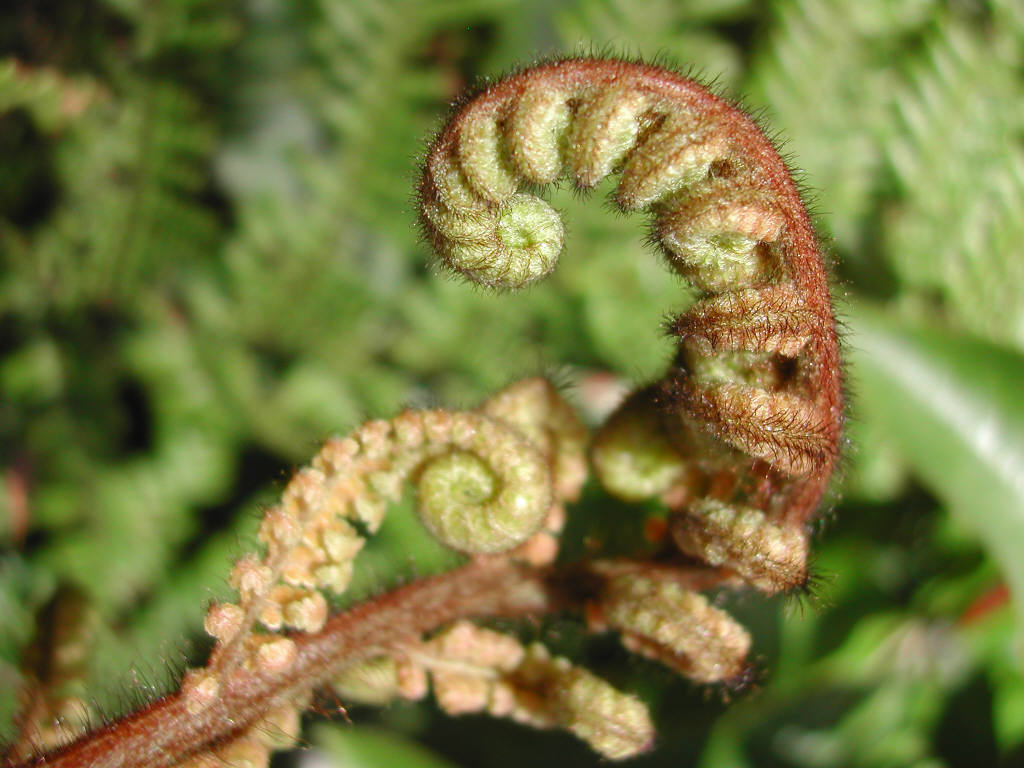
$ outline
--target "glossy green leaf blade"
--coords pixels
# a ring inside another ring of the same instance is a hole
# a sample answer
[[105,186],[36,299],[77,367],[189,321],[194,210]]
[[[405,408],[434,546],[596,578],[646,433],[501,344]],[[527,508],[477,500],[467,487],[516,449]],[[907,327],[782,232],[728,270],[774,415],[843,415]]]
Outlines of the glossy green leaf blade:
[[1024,355],[990,343],[939,331],[905,328],[874,312],[858,311],[852,316],[848,349],[851,362],[851,386],[857,408],[864,418],[880,420],[922,482],[947,504],[952,513],[976,535],[1005,574],[1016,604],[1019,626],[1024,627]]

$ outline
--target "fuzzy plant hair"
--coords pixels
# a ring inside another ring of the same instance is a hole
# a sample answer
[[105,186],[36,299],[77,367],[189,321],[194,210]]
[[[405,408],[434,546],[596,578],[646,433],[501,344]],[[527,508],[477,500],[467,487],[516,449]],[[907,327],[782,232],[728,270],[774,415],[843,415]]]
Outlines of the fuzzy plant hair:
[[[513,384],[471,411],[420,410],[364,424],[347,436],[328,440],[309,465],[297,472],[259,525],[261,549],[238,559],[229,577],[237,597],[210,606],[204,624],[215,645],[205,666],[187,671],[178,690],[128,716],[63,743],[68,733],[31,738],[8,752],[8,764],[21,767],[266,766],[272,751],[296,743],[301,715],[319,688],[330,688],[341,702],[383,703],[429,695],[449,714],[484,712],[536,727],[566,728],[610,761],[628,758],[653,748],[654,726],[644,702],[569,660],[507,630],[509,620],[575,614],[592,633],[615,632],[627,648],[701,684],[739,685],[750,676],[748,632],[704,594],[720,588],[775,593],[800,589],[808,579],[809,530],[838,458],[843,411],[839,349],[821,249],[794,181],[772,143],[748,115],[691,79],[666,69],[623,60],[570,58],[525,69],[485,88],[459,106],[428,149],[418,190],[422,227],[444,266],[476,283],[499,290],[522,288],[550,274],[563,247],[564,223],[542,196],[544,188],[565,179],[582,191],[617,173],[614,203],[624,211],[644,210],[667,265],[701,293],[689,310],[666,323],[677,350],[663,377],[635,391],[591,434],[552,384],[538,377]],[[348,588],[360,551],[408,485],[414,487],[424,534],[465,556],[461,567],[400,586],[338,613],[330,606]],[[652,500],[667,512],[667,523],[648,549],[630,556],[559,559],[562,531],[590,467],[609,494],[631,501]],[[503,632],[479,623],[501,617]]]

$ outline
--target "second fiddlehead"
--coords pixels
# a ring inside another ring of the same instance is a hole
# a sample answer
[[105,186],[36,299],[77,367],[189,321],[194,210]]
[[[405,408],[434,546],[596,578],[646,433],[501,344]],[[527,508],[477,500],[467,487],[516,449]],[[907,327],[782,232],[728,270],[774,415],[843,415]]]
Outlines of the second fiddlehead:
[[667,325],[678,341],[676,360],[658,383],[632,396],[596,438],[592,456],[605,487],[628,497],[660,494],[672,507],[671,533],[679,549],[769,593],[799,586],[806,580],[807,524],[820,503],[838,455],[843,411],[838,346],[822,255],[809,218],[790,174],[769,140],[747,115],[694,81],[661,68],[614,60],[569,59],[523,71],[484,90],[455,113],[428,153],[420,189],[423,227],[445,265],[479,284],[513,289],[543,278],[553,269],[565,237],[559,214],[530,190],[566,176],[580,189],[589,189],[611,173],[621,174],[613,200],[623,210],[647,210],[653,215],[652,236],[671,266],[703,294],[690,309]]

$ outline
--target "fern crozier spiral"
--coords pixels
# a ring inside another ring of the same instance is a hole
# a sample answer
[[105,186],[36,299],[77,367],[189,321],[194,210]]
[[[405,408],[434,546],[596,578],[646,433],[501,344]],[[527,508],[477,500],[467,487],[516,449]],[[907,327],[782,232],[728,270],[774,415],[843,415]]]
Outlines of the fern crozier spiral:
[[[730,567],[754,586],[769,592],[795,587],[806,577],[806,525],[821,501],[838,455],[843,410],[838,345],[822,254],[798,190],[772,143],[745,113],[692,80],[662,68],[618,60],[566,59],[524,70],[488,87],[458,109],[430,148],[419,189],[423,228],[445,265],[474,281],[492,287],[519,287],[543,278],[553,267],[563,242],[563,225],[536,189],[567,176],[578,189],[590,189],[611,173],[620,175],[612,200],[623,210],[646,210],[652,215],[652,234],[670,266],[702,294],[689,311],[667,324],[678,342],[676,359],[660,381],[633,396],[598,433],[591,453],[604,487],[631,500],[657,495],[671,504],[676,538],[690,553]],[[724,516],[748,522],[763,519],[762,531],[778,531],[770,556],[732,541],[736,525],[705,526]],[[699,547],[686,530],[702,531]],[[709,506],[724,510],[709,518]]]

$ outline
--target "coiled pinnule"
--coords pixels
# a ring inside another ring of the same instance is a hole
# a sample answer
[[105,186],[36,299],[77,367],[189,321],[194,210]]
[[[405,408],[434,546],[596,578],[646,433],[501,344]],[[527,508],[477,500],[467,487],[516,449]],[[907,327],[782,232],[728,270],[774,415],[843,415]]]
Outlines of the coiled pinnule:
[[425,462],[417,480],[419,516],[423,523],[440,542],[459,551],[476,554],[502,552],[522,543],[539,529],[553,500],[551,477],[544,458],[534,446],[511,430],[486,417],[474,414],[473,423],[460,424],[453,430],[452,449]]
[[558,550],[549,531],[561,502],[576,495],[583,480],[583,425],[551,385],[541,379],[527,379],[502,390],[477,411],[406,411],[391,419],[366,422],[346,437],[329,439],[309,466],[298,471],[283,491],[281,503],[265,513],[258,536],[267,549],[261,558],[252,553],[237,560],[229,581],[238,592],[238,603],[215,603],[208,611],[205,628],[217,641],[211,663],[202,675],[194,674],[189,689],[196,707],[204,707],[216,689],[219,671],[241,663],[267,666],[287,657],[286,648],[268,648],[264,643],[275,636],[251,633],[257,623],[272,632],[285,628],[314,633],[324,626],[329,611],[325,594],[342,594],[349,586],[356,557],[365,543],[365,534],[379,530],[389,503],[399,500],[406,481],[413,481],[417,490],[417,510],[424,525],[439,542],[467,555],[504,553],[527,560],[553,559]]
[[[580,190],[593,187],[611,173],[621,174],[613,199],[623,210],[647,210],[653,215],[652,232],[669,265],[703,294],[696,304],[667,326],[678,339],[677,357],[661,381],[634,396],[597,436],[593,449],[599,475],[608,489],[635,499],[647,494],[661,495],[673,508],[673,527],[688,553],[726,567],[768,592],[795,587],[805,574],[806,524],[821,502],[838,455],[842,415],[839,353],[823,258],[809,218],[785,163],[755,123],[740,110],[687,77],[656,67],[616,60],[570,59],[530,68],[491,85],[456,111],[427,154],[420,192],[423,228],[446,266],[473,281],[495,288],[516,288],[539,280],[553,270],[565,233],[557,213],[534,191],[567,175]],[[733,540],[756,518],[775,544],[793,543],[793,552],[759,553],[756,543]]]
[[769,521],[764,513],[756,509],[726,504],[710,499],[703,499],[690,506],[688,514],[676,520],[672,532],[677,543],[683,551],[716,566],[722,566],[736,572],[749,583],[769,593],[801,586],[806,580],[806,562],[808,550],[808,537],[805,531],[792,526],[783,526]]
[[[703,243],[709,237],[733,235],[731,263],[747,262],[748,282],[757,281],[759,258],[746,241],[774,241],[786,220],[783,211],[774,210],[753,170],[757,160],[743,166],[750,133],[767,143],[748,118],[691,81],[660,69],[611,61],[570,60],[525,71],[490,87],[457,113],[429,152],[421,189],[424,224],[444,263],[472,280],[496,287],[517,287],[543,277],[553,266],[564,237],[559,217],[543,199],[521,191],[525,185],[552,183],[566,171],[580,189],[593,187],[611,172],[622,169],[616,200],[626,210],[656,206],[657,232],[682,269],[692,261],[698,274],[705,252],[722,247]],[[705,180],[714,162],[734,163],[734,176],[750,183],[712,184],[706,195],[675,194]]]
[[619,631],[624,645],[635,652],[661,662],[702,683],[727,682],[741,678],[748,667],[747,656],[751,643],[749,634],[727,613],[711,605],[704,596],[674,583],[633,576],[619,576],[609,579],[601,600],[590,617],[593,628],[611,627]]

